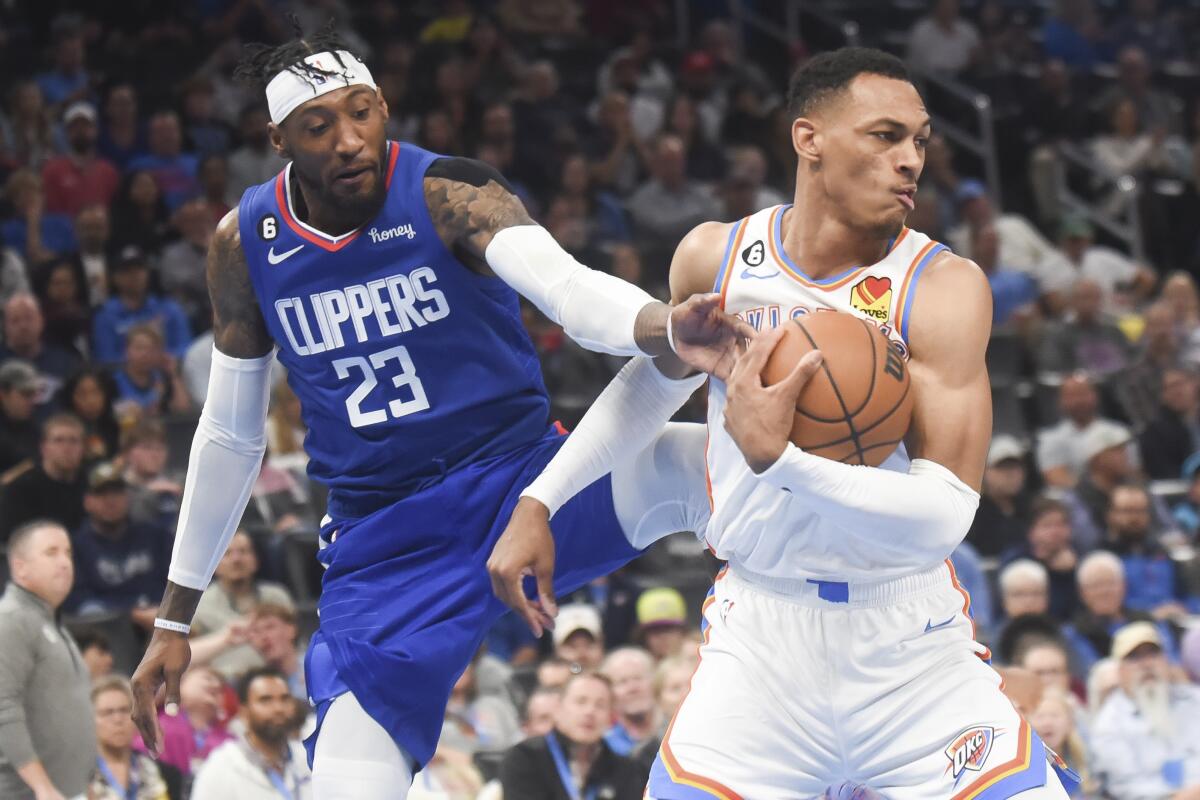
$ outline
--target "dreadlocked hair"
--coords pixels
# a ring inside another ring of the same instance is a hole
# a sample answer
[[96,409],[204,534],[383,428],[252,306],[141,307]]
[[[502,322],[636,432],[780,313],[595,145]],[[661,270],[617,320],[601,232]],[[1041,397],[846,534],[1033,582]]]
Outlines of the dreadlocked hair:
[[345,75],[333,70],[326,70],[310,65],[300,66],[308,56],[323,52],[330,52],[344,71],[348,68],[338,51],[350,51],[349,47],[335,31],[334,20],[330,19],[322,29],[308,37],[304,35],[298,19],[294,14],[289,17],[297,38],[276,47],[260,43],[251,43],[244,46],[242,57],[232,74],[238,82],[263,88],[280,72],[288,69],[311,83],[313,74],[334,77]]

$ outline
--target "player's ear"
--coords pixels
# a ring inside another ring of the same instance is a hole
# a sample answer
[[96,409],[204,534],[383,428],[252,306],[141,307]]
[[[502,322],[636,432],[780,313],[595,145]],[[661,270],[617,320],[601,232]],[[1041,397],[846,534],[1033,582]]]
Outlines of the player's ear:
[[382,113],[385,120],[389,118],[389,109],[386,100],[383,96],[381,91],[377,86],[376,91]]
[[804,117],[798,117],[792,124],[791,130],[793,146],[801,162],[807,162],[813,166],[820,164],[820,149],[817,137],[817,127],[811,119]]
[[268,134],[271,145],[280,157],[290,160],[293,156],[286,144],[284,136],[281,127],[277,124],[273,122],[268,124]]

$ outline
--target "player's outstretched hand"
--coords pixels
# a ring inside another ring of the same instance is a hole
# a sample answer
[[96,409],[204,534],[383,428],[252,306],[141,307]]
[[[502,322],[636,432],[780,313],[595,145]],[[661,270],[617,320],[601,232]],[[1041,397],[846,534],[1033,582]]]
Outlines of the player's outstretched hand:
[[696,370],[710,374],[721,380],[727,380],[738,357],[745,348],[745,343],[755,337],[755,330],[736,316],[725,313],[721,308],[721,296],[717,294],[704,294],[693,296],[672,309],[670,315],[672,337],[676,354],[686,364]]
[[[495,595],[526,621],[535,636],[540,637],[545,629],[553,628],[553,618],[557,613],[553,590],[553,577],[555,561],[555,545],[549,522],[549,512],[545,505],[529,497],[522,497],[518,501],[506,529],[497,542],[487,563],[487,567]],[[533,575],[538,590],[536,600],[531,600],[526,596],[523,586],[524,577]]]
[[727,383],[725,427],[741,451],[748,464],[755,473],[760,473],[776,462],[785,451],[793,424],[797,399],[804,386],[820,366],[822,358],[819,350],[814,350],[804,355],[786,378],[771,386],[764,386],[761,374],[772,352],[785,333],[784,326],[779,326],[756,337],[734,365]]
[[161,744],[161,734],[157,720],[157,696],[159,688],[165,685],[165,700],[168,713],[178,712],[180,700],[180,681],[190,662],[191,655],[189,639],[185,634],[159,629],[155,629],[146,651],[131,680],[134,701],[132,717],[149,752],[156,758]]

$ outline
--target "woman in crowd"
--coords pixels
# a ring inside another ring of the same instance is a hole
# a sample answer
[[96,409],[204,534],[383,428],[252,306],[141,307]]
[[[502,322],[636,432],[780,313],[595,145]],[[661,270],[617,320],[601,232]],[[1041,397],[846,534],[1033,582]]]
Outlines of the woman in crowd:
[[122,676],[109,676],[96,681],[91,692],[98,749],[96,764],[86,795],[89,800],[182,800],[179,772],[164,764],[160,764],[146,754],[132,750],[136,731],[131,717],[133,697],[128,681]]
[[55,258],[38,266],[33,272],[32,281],[35,294],[42,309],[45,324],[43,336],[46,343],[53,344],[86,356],[90,349],[89,340],[91,327],[90,310],[87,298],[87,285],[81,268],[69,258]]
[[115,390],[110,377],[103,371],[94,367],[85,367],[68,378],[60,391],[58,405],[83,421],[85,428],[85,460],[109,460],[117,454],[119,443],[120,431],[113,409]]

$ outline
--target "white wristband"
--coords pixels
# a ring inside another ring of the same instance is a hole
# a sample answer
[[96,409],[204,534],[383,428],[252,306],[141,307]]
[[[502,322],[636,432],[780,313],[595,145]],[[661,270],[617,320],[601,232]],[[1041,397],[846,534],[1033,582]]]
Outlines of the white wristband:
[[159,618],[155,618],[154,623],[155,628],[171,631],[186,635],[190,635],[191,625],[175,621]]

